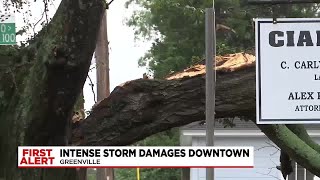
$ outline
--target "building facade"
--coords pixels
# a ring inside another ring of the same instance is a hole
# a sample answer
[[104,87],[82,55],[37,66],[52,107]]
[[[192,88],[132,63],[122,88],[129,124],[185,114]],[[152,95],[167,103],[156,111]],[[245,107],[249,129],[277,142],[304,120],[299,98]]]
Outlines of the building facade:
[[[215,180],[276,180],[274,179],[284,180],[280,171],[276,167],[280,165],[279,159],[280,157],[280,149],[261,132],[254,123],[237,120],[234,120],[235,127],[224,127],[222,123],[217,123],[215,129],[215,146],[254,146],[254,168],[246,169],[215,169]],[[180,142],[182,146],[205,146],[206,142],[205,133],[206,135],[205,124],[197,122],[183,127],[180,130]],[[320,180],[320,179],[304,169],[304,168],[295,163],[293,164],[294,172],[289,175],[289,180]],[[202,168],[192,168],[190,169],[184,169],[182,175],[182,180],[206,180],[206,169]],[[320,138],[319,125],[305,125],[310,136],[318,143],[320,143]]]

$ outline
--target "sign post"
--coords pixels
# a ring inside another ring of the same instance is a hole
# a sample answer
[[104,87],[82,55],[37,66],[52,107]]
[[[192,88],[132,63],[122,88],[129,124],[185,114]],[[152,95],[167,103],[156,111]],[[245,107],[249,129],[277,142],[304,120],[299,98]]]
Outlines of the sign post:
[[[213,8],[207,8],[206,11],[205,22],[206,39],[205,43],[206,49],[206,106],[206,145],[209,146],[214,146],[214,128],[215,122],[214,124],[215,114],[215,85],[216,81],[215,72],[215,52],[216,48],[215,31],[215,20],[214,1],[213,3]],[[214,169],[212,168],[206,168],[206,179],[209,180],[214,180]]]
[[257,124],[291,124],[320,123],[320,57],[319,53],[320,47],[320,18],[278,18],[275,24],[273,19],[256,19],[256,82]]
[[1,14],[0,17],[0,45],[15,45],[16,43],[16,37],[15,20],[15,16],[12,14]]

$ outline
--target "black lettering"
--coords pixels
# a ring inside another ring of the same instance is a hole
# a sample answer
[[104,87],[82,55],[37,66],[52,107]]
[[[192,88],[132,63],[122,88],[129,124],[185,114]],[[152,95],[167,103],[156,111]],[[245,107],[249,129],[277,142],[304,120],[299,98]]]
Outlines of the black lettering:
[[147,149],[145,157],[153,157],[151,152],[152,151],[148,150]]
[[307,110],[312,111],[314,110],[314,106],[307,106],[310,108]]
[[61,149],[60,152],[60,157],[69,157],[69,151],[66,149]]
[[288,100],[294,100],[294,97],[292,92],[290,92]]
[[105,154],[102,156],[107,157],[109,156],[108,151],[107,149],[104,149],[103,153]]
[[201,157],[202,156],[202,152],[199,148],[197,151],[196,149],[196,155],[197,157]]
[[114,149],[110,149],[108,150],[109,154],[109,157],[113,157],[113,155]]
[[287,67],[283,65],[286,65],[286,61],[282,61],[281,63],[281,67],[282,69],[286,69]]
[[99,157],[100,155],[100,149],[67,149],[60,151],[60,153],[61,157]]
[[295,46],[294,43],[294,31],[289,31],[285,32],[287,33],[287,46],[293,46],[291,47]]
[[299,105],[301,106],[297,105],[295,109],[295,111],[320,111],[320,106],[318,105]]
[[212,156],[217,157],[219,157],[219,152],[221,151],[217,150],[214,150],[214,155]]
[[320,31],[316,31],[317,37],[317,46],[320,46]]
[[[313,44],[311,36],[309,31],[300,31],[299,37],[297,45],[298,46],[313,46]],[[304,44],[305,42],[305,45]]]
[[280,47],[284,45],[284,40],[280,40],[276,41],[276,36],[281,37],[285,36],[283,35],[285,34],[281,31],[271,31],[269,34],[269,44],[274,47]]
[[233,156],[233,154],[231,150],[229,149],[227,149],[226,152],[226,156],[229,157]]
[[249,157],[250,156],[249,149],[245,149],[247,150],[242,150],[243,153],[245,157]]
[[181,155],[179,156],[184,157],[185,157],[186,153],[184,149],[181,150]]
[[205,152],[203,153],[205,157],[210,157],[212,153],[212,149],[204,149],[203,151]]
[[305,92],[303,92],[301,93],[302,99],[306,99],[306,94],[308,93]]
[[221,153],[219,157],[224,157],[224,154],[225,150],[224,149],[220,149]]
[[144,157],[145,155],[145,151],[142,149],[139,150],[139,155],[140,157]]
[[115,151],[115,156],[118,157],[122,156],[122,154],[121,150],[117,149]]
[[304,109],[304,111],[308,111],[307,110],[308,105],[302,105],[302,106]]
[[193,149],[189,149],[189,157],[193,157],[195,155],[195,151]]
[[307,92],[308,94],[308,98],[306,99],[313,99],[311,100],[315,99],[313,97],[313,93],[315,92]]

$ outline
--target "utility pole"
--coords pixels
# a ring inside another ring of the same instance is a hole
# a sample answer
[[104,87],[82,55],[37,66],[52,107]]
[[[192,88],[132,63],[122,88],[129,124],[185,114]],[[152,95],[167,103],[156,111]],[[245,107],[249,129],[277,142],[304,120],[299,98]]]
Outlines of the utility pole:
[[[206,46],[206,145],[209,146],[214,146],[214,128],[215,122],[214,124],[215,116],[215,82],[216,84],[215,67],[216,46],[215,31],[216,31],[215,24],[215,19],[214,0],[213,2],[213,8],[207,8],[206,10],[205,23],[206,38],[205,42]],[[206,180],[214,180],[214,169],[212,168],[206,168]]]
[[97,83],[97,100],[98,102],[104,99],[109,96],[110,92],[109,73],[109,53],[108,46],[107,25],[107,11],[106,11],[103,16],[100,26],[100,30],[99,30],[95,53],[96,59],[96,63]]
[[[107,10],[106,10],[101,21],[100,28],[96,45],[95,56],[96,54],[96,62],[97,84],[97,100],[98,102],[104,99],[109,96],[110,92],[109,68],[109,45],[107,33]],[[96,180],[114,180],[114,170],[111,168],[97,168]]]

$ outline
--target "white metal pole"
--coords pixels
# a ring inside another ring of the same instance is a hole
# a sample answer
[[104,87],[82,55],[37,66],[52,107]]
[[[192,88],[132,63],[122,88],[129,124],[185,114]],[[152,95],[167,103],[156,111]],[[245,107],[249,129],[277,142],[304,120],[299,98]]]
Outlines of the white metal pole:
[[295,164],[295,180],[298,180],[298,165],[296,161]]
[[[205,45],[206,43],[206,145],[209,146],[214,146],[214,133],[215,99],[215,57],[215,30],[214,13],[214,9],[212,8],[207,8],[206,11],[205,26],[206,36]],[[214,180],[214,169],[212,168],[207,168],[206,171],[206,179],[209,180]]]

